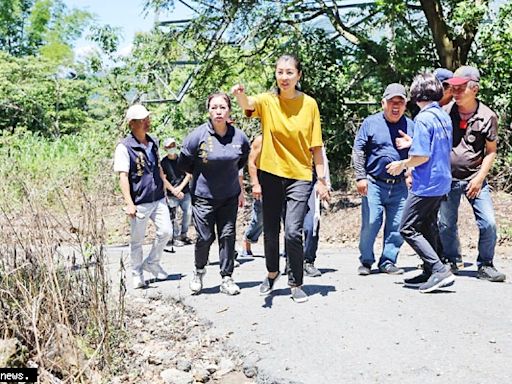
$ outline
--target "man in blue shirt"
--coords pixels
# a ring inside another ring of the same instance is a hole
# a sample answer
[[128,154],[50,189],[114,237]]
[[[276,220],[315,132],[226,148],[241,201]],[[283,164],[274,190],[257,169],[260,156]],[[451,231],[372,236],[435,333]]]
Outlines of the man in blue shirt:
[[416,76],[411,87],[411,98],[420,108],[419,114],[415,118],[414,134],[408,160],[393,161],[386,168],[391,175],[399,175],[409,167],[414,167],[412,174],[412,188],[405,204],[404,212],[400,226],[400,232],[409,245],[415,250],[424,263],[423,271],[419,276],[403,280],[406,286],[419,288],[422,293],[432,292],[440,288],[452,285],[454,281],[454,277],[449,268],[442,263],[437,252],[439,248],[439,231],[437,225],[437,216],[441,202],[450,190],[451,180],[450,155],[452,144],[452,127],[451,120],[447,113],[442,110],[438,103],[443,95],[443,87],[433,74],[427,73]]
[[371,267],[375,261],[374,252],[374,243],[383,221],[385,213],[384,240],[382,254],[378,263],[379,271],[390,274],[402,274],[404,271],[395,265],[403,239],[399,232],[399,226],[403,208],[408,192],[403,172],[395,176],[391,176],[386,170],[386,165],[393,161],[406,159],[408,150],[397,146],[397,140],[406,134],[412,135],[413,122],[404,115],[407,99],[406,90],[401,84],[393,83],[386,87],[381,104],[384,111],[367,117],[363,122],[356,136],[352,154],[355,171],[358,192],[362,195],[362,221],[359,246],[361,265],[358,270],[359,275],[370,275]]

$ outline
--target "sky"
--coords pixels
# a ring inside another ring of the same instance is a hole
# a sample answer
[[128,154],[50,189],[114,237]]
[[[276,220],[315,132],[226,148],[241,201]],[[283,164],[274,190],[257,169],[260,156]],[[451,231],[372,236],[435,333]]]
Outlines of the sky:
[[[125,55],[129,53],[131,49],[131,43],[135,33],[149,31],[152,27],[155,21],[155,14],[151,13],[147,15],[143,12],[144,0],[63,0],[68,8],[77,8],[86,10],[96,15],[97,20],[100,25],[108,24],[114,27],[120,27],[122,39],[118,51],[119,55]],[[181,19],[193,17],[193,14],[186,8],[179,3],[174,12],[159,16],[159,20],[166,20]],[[86,55],[94,49],[94,44],[84,38],[76,41],[74,50],[78,57]]]

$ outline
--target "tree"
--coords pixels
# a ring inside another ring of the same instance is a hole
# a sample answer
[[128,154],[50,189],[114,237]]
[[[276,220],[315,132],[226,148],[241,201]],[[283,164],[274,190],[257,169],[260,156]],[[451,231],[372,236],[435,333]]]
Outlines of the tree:
[[[191,95],[198,94],[217,79],[226,90],[236,80],[248,82],[247,69],[255,70],[261,80],[252,92],[271,86],[273,79],[272,67],[276,58],[284,52],[298,53],[303,60],[305,77],[303,82],[304,90],[318,100],[330,158],[340,167],[347,167],[350,157],[350,145],[354,131],[363,117],[379,108],[380,95],[386,84],[393,82],[409,84],[417,72],[442,66],[452,69],[475,59],[474,50],[478,35],[484,24],[492,20],[490,0],[420,0],[331,1],[325,0],[248,1],[238,0],[178,0],[196,11],[197,16],[188,24],[164,26],[165,34],[161,40],[163,45],[171,41],[183,47],[182,57],[199,61],[203,64],[196,75]],[[146,7],[162,11],[173,10],[175,0],[147,0]]]
[[0,0],[0,50],[18,57],[30,55],[35,55],[40,53],[54,61],[61,62],[65,60],[71,62],[73,58],[72,42],[80,36],[85,28],[92,19],[92,15],[86,11],[75,9],[69,11],[61,0]]
[[35,58],[31,56],[19,58],[0,52],[0,94],[4,95],[0,103],[0,130],[14,131],[20,129],[49,134],[73,133],[81,130],[84,126],[88,125],[93,117],[88,115],[88,104],[93,90],[91,81],[84,79],[72,79],[57,75],[55,64],[44,58]]

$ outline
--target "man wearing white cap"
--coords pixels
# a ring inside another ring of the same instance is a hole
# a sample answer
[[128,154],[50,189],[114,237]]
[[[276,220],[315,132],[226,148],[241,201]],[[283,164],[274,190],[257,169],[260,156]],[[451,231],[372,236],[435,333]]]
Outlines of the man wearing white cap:
[[493,262],[497,237],[497,230],[493,206],[489,187],[486,178],[497,155],[497,128],[498,124],[497,115],[477,98],[479,88],[480,74],[477,68],[469,66],[463,66],[456,70],[453,77],[446,81],[451,85],[454,101],[443,108],[450,114],[453,127],[453,145],[451,153],[451,164],[452,180],[451,189],[446,200],[441,203],[439,215],[439,228],[444,257],[451,263],[452,271],[457,272],[459,267],[463,265],[457,227],[458,209],[462,195],[465,195],[473,210],[479,231],[478,255],[477,259],[478,271],[478,278],[494,282],[503,282],[507,277],[495,268]]
[[[153,274],[156,279],[165,280],[169,276],[159,263],[164,248],[172,233],[172,227],[165,198],[164,187],[172,191],[172,187],[166,180],[160,165],[159,161],[157,140],[148,134],[150,127],[149,111],[143,105],[133,105],[127,110],[126,120],[132,132],[119,142],[115,150],[114,171],[119,173],[119,181],[122,194],[126,204],[125,212],[130,217],[131,227],[130,253],[133,282],[134,288],[141,288],[146,285],[143,274],[144,269]],[[150,218],[154,222],[156,229],[156,238],[148,255],[144,260],[142,247],[147,223]]]

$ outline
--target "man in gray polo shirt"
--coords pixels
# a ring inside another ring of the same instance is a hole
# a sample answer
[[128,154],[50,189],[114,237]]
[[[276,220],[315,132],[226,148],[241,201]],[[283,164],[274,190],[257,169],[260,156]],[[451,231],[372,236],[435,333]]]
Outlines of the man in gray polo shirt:
[[465,195],[473,210],[479,231],[478,256],[477,260],[478,270],[478,278],[494,282],[503,282],[507,277],[495,268],[493,263],[497,234],[495,216],[489,187],[486,178],[496,157],[497,151],[497,115],[477,98],[479,87],[480,75],[478,69],[470,66],[462,66],[455,72],[453,77],[446,81],[451,85],[454,101],[444,107],[445,111],[449,113],[453,123],[453,146],[451,156],[452,178],[451,190],[448,195],[447,200],[442,202],[439,215],[439,226],[444,258],[450,262],[453,272],[457,273],[459,267],[463,265],[457,226],[458,212],[461,196]]

